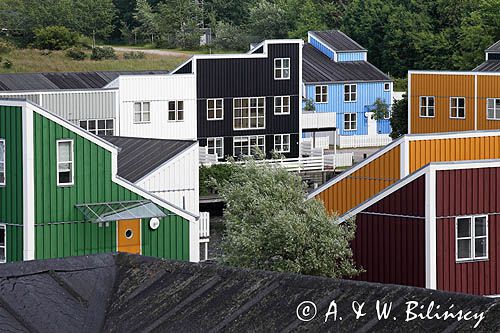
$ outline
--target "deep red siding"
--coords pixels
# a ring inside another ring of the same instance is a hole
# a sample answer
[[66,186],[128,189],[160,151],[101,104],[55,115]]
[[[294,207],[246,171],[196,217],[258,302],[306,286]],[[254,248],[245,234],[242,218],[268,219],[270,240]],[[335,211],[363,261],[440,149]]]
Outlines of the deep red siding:
[[[498,259],[500,255],[500,248],[497,244],[500,240],[500,216],[493,214],[500,212],[500,168],[441,171],[437,171],[437,196],[436,200],[437,230],[437,268],[438,274],[437,279],[438,289],[481,295],[500,294],[500,263]],[[489,259],[485,261],[462,263],[456,263],[455,256],[455,217],[463,215],[474,215],[477,214],[488,214],[489,252]]]
[[[355,279],[373,282],[388,283],[425,287],[425,178],[422,176],[368,208],[364,212],[357,215],[356,220],[357,229],[355,238],[352,243],[354,258],[357,265],[367,271]],[[379,214],[390,214],[392,215],[377,215]],[[374,212],[378,214],[368,214]]]

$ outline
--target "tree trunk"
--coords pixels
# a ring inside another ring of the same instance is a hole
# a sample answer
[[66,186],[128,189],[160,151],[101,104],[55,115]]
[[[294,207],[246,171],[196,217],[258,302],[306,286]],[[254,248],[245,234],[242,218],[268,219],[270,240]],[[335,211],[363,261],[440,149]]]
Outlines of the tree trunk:
[[96,46],[95,34],[95,30],[93,30],[92,35],[92,48],[94,49]]

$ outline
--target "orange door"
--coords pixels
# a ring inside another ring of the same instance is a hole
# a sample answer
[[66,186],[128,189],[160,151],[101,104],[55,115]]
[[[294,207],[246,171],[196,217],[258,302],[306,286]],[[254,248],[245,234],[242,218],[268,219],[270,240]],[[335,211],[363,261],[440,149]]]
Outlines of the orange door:
[[118,226],[117,249],[120,252],[126,252],[136,254],[141,254],[141,219],[135,219],[133,220],[122,220],[117,222]]

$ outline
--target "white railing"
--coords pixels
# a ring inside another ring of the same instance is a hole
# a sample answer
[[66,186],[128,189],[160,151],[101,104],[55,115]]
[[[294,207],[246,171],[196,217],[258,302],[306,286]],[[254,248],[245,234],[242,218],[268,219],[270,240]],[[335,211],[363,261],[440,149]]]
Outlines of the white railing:
[[302,114],[302,128],[311,129],[329,128],[336,127],[336,112],[311,112],[303,111]]
[[306,142],[310,145],[312,145],[313,140],[315,144],[314,145],[315,148],[319,148],[328,149],[330,145],[330,140],[329,136],[316,136],[315,140],[311,137],[305,138],[302,139],[302,143]]
[[342,153],[338,154],[324,155],[324,160],[325,168],[329,168],[334,169],[338,167],[345,167],[352,166],[353,164],[353,154],[352,152],[350,153]]
[[372,136],[364,135],[340,136],[338,142],[340,148],[349,148],[370,147],[381,147],[389,144],[392,140],[389,135],[384,135],[380,134]]
[[200,146],[199,149],[199,163],[202,164],[213,164],[217,163],[218,159],[216,154],[209,154],[208,151],[208,147],[206,146]]
[[199,259],[202,261],[208,260],[208,247],[210,232],[210,213],[208,212],[200,212],[199,227],[199,231],[200,245],[204,243],[204,254],[203,258]]
[[[254,161],[257,163],[266,163],[272,165],[280,166],[290,172],[320,171],[324,171],[324,163],[323,156],[308,156],[310,157],[288,158],[280,159],[262,160]],[[240,163],[246,163],[244,162],[237,162]]]

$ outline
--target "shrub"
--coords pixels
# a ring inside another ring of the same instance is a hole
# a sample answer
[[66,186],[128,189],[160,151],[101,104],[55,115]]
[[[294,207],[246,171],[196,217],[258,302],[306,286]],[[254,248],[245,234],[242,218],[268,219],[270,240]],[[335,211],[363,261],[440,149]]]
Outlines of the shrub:
[[228,181],[232,176],[233,172],[235,172],[235,167],[231,164],[217,164],[208,167],[206,166],[201,166],[199,176],[200,182],[200,195],[207,195],[212,194],[216,192],[216,184],[219,183]]
[[66,51],[65,55],[71,59],[80,61],[85,60],[86,56],[86,55],[81,49],[75,48],[71,48]]
[[66,27],[60,26],[47,26],[49,27],[34,29],[35,36],[34,41],[34,46],[39,49],[58,50],[63,50],[75,46],[78,40],[78,34],[70,31]]
[[145,54],[144,52],[136,51],[138,52],[130,51],[132,52],[127,52],[123,54],[123,58],[126,59],[143,59],[145,58]]
[[116,53],[112,47],[96,47],[92,50],[91,59],[97,61],[109,59],[117,59]]
[[13,67],[13,62],[8,59],[4,59],[2,63],[2,67],[6,69],[9,69]]
[[5,40],[1,39],[0,40],[0,54],[4,54],[9,53],[13,48],[14,50],[15,46],[9,42]]

